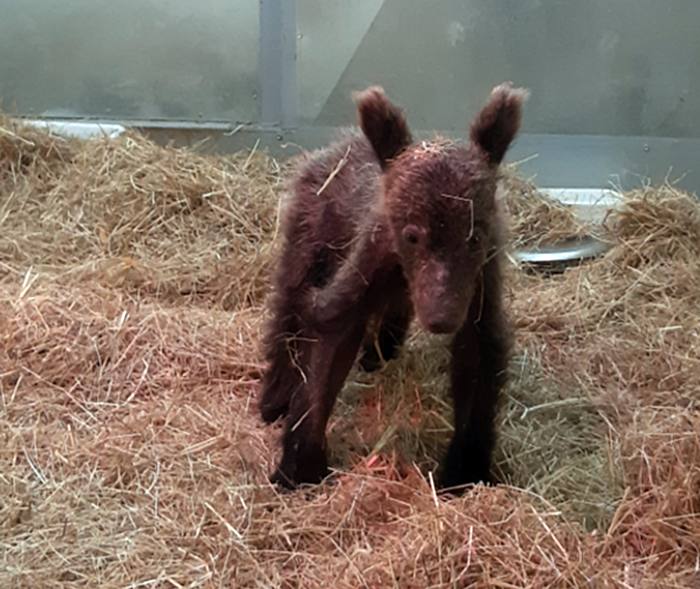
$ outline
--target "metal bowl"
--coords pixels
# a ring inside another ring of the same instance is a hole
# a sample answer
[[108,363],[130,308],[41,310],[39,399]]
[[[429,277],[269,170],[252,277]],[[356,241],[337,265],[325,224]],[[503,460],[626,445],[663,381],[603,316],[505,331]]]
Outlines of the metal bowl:
[[597,257],[609,250],[612,244],[592,236],[586,236],[565,241],[553,245],[543,246],[514,252],[513,257],[519,264],[534,269],[554,271],[562,271],[568,267]]
[[[534,269],[553,271],[562,271],[573,264],[577,264],[600,256],[612,247],[612,243],[591,235],[580,237],[574,237],[555,244],[519,250],[512,255],[515,261],[526,267]],[[552,188],[541,190],[549,197],[571,208],[575,215],[585,223],[589,223],[595,227],[600,227],[608,213],[620,203],[621,195],[615,191],[603,189],[561,189]]]

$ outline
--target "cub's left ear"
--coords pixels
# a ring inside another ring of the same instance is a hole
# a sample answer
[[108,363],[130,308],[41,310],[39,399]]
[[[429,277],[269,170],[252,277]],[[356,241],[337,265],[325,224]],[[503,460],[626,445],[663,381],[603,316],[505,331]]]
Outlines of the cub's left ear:
[[522,107],[529,94],[527,90],[520,88],[513,88],[511,83],[503,83],[493,89],[488,102],[472,122],[470,129],[470,140],[486,154],[489,161],[493,166],[500,164],[520,127],[522,115]]

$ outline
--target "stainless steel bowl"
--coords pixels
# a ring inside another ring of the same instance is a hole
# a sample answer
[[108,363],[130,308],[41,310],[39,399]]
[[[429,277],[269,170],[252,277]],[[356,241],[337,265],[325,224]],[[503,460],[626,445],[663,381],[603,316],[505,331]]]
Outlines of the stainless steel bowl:
[[[513,255],[514,261],[529,267],[555,271],[562,270],[571,265],[595,258],[603,254],[612,247],[612,243],[591,235],[561,241],[556,244],[530,248],[516,251]],[[594,227],[600,227],[603,234],[601,225],[609,212],[618,205],[621,199],[621,195],[615,191],[603,189],[542,189],[543,193],[552,198],[571,208],[575,215],[585,223],[589,223]]]
[[611,247],[610,243],[598,239],[592,236],[585,236],[583,237],[564,241],[557,244],[524,250],[515,251],[514,258],[521,263],[534,264],[541,264],[564,263],[574,261],[579,261],[597,257],[605,252]]

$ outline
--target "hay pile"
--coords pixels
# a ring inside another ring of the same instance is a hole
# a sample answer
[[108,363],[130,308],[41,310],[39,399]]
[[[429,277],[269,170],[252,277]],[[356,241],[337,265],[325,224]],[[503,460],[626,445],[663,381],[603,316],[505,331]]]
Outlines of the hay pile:
[[[696,587],[700,581],[700,208],[697,201],[669,186],[632,193],[609,224],[618,244],[599,260],[548,279],[509,269],[510,305],[518,330],[518,348],[504,405],[497,466],[506,485],[477,489],[457,500],[436,499],[429,472],[451,433],[442,366],[447,359],[438,340],[414,333],[402,358],[376,376],[352,375],[329,427],[332,463],[341,469],[334,484],[281,496],[265,480],[277,457],[277,427],[263,428],[253,410],[260,367],[257,349],[268,268],[274,249],[282,169],[262,153],[208,158],[189,151],[161,148],[134,134],[115,140],[65,141],[3,121],[0,133],[0,587],[18,587]],[[521,210],[514,225],[532,223]]]
[[534,248],[545,245],[553,245],[573,238],[582,237],[592,232],[593,227],[576,217],[572,209],[545,195],[539,191],[533,181],[525,178],[518,173],[518,163],[502,166],[499,184],[499,194],[504,204],[504,208],[510,218],[509,231],[512,248]]
[[24,273],[28,268],[37,273],[49,273],[68,284],[84,280],[118,288],[135,296],[148,296],[166,302],[217,304],[233,310],[258,301],[265,289],[265,278],[275,224],[280,171],[273,160],[254,154],[240,154],[231,158],[203,157],[184,151],[158,147],[135,133],[116,139],[84,142],[50,137],[30,127],[19,132],[6,120],[0,120],[5,130],[0,134],[0,184],[5,192],[1,212],[3,240],[0,252],[5,274]]

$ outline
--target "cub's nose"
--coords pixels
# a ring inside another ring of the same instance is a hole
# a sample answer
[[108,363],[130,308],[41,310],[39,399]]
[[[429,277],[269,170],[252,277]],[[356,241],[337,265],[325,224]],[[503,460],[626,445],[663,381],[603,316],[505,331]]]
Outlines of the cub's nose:
[[432,318],[427,321],[425,327],[431,334],[446,334],[455,332],[459,328],[459,324],[453,320],[446,318],[435,317],[437,318]]

